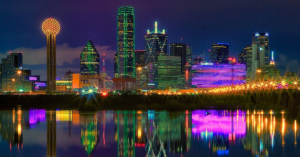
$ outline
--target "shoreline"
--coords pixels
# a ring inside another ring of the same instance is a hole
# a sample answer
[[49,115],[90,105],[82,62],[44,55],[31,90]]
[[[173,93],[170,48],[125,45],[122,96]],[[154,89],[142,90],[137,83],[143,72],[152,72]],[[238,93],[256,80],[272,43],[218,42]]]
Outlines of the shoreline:
[[84,111],[107,110],[184,110],[207,109],[275,109],[298,108],[300,107],[300,93],[296,92],[282,91],[283,92],[257,93],[225,94],[216,94],[194,95],[147,95],[149,96],[141,95],[109,95],[105,97],[98,95],[88,94],[90,95],[0,95],[0,100],[1,102],[0,109],[10,109],[18,107],[18,105],[25,109],[33,108],[54,109],[75,109]]

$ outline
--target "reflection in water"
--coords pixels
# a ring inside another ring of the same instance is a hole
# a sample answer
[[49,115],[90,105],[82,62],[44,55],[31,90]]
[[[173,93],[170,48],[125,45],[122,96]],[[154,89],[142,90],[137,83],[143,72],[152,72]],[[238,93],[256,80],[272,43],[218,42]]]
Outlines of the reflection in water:
[[136,125],[135,116],[135,111],[117,111],[117,114],[115,120],[115,139],[117,142],[118,153],[118,157],[134,157],[135,155],[135,144],[134,146],[135,138],[135,123]]
[[83,145],[88,156],[91,156],[93,152],[99,141],[99,133],[98,128],[97,121],[95,113],[93,114],[86,114],[82,113],[84,114],[80,114],[81,133],[81,144]]
[[194,136],[198,136],[198,141],[200,134],[202,140],[208,141],[209,149],[212,145],[213,152],[219,154],[217,155],[222,155],[229,154],[229,147],[228,149],[229,142],[233,142],[239,139],[243,139],[246,134],[246,124],[245,115],[243,111],[237,110],[236,112],[216,110],[198,110],[192,112],[192,116],[193,124],[192,132]]
[[[210,156],[232,156],[237,150],[252,156],[274,156],[274,150],[286,151],[278,148],[295,148],[296,153],[288,156],[295,156],[297,153],[299,138],[298,121],[287,117],[287,113],[283,112],[275,114],[273,111],[267,112],[260,111],[224,110],[201,110],[176,112],[158,111],[101,111],[93,113],[84,113],[73,110],[47,110],[34,109],[28,110],[14,109],[16,110],[0,111],[0,142],[5,140],[9,149],[7,153],[13,153],[17,150],[22,152],[26,151],[26,147],[23,149],[24,140],[29,132],[38,128],[45,132],[35,137],[26,137],[31,141],[47,136],[44,142],[46,148],[44,154],[37,154],[37,156],[45,156],[47,153],[47,157],[64,156],[70,154],[81,156],[114,156],[125,157],[148,156],[158,157],[173,156],[197,156],[203,151]],[[65,146],[79,146],[69,149],[59,149]],[[293,151],[283,152],[287,155]],[[2,156],[13,156],[15,155],[6,154]],[[1,151],[7,149],[0,147]],[[59,138],[63,137],[63,139],[57,139],[57,134]]]
[[52,110],[48,110],[50,111],[47,111],[47,157],[56,157],[56,112]]

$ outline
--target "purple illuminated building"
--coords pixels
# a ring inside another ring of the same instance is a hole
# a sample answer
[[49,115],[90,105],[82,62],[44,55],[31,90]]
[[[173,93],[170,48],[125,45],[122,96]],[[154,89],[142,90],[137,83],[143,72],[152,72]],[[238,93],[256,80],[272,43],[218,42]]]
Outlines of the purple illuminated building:
[[232,85],[245,84],[246,80],[246,66],[243,64],[228,64],[208,63],[201,63],[196,65],[192,65],[192,86],[199,88],[210,88],[222,86],[228,86]]

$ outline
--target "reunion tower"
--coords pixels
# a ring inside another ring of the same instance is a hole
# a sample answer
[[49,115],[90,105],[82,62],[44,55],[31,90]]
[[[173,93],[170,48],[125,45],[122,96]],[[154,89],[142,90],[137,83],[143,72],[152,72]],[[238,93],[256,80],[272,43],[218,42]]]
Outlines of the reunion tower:
[[56,35],[59,33],[60,29],[60,25],[58,21],[52,18],[48,18],[43,22],[42,27],[43,32],[47,37],[47,90],[50,91],[55,91],[56,89],[56,47]]

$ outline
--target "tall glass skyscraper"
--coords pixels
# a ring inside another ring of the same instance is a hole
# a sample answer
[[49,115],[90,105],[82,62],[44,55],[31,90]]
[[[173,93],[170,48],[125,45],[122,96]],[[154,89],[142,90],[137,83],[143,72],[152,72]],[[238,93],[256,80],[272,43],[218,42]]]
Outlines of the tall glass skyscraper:
[[261,69],[265,66],[270,64],[270,60],[269,55],[270,57],[269,39],[269,35],[266,31],[266,33],[254,33],[252,36],[252,52],[251,56],[252,62],[252,73],[250,77],[251,80],[254,80],[256,77],[257,69]]
[[167,54],[167,35],[165,32],[165,30],[159,31],[157,27],[157,22],[155,22],[155,27],[154,31],[150,32],[150,30],[147,30],[147,34],[145,36],[145,52],[146,50],[145,56],[146,60],[146,64],[151,63],[152,63],[156,64],[157,60],[157,56],[166,56]]
[[217,63],[228,64],[229,50],[229,44],[225,43],[218,43],[216,44],[212,44],[212,49],[209,54],[209,56],[210,62]]
[[135,72],[136,67],[135,62],[135,52],[134,54],[135,46],[135,20],[134,11],[133,7],[125,6],[118,8],[117,23],[117,34],[118,48],[117,55],[118,59],[117,69],[118,69],[116,78],[117,77],[135,77],[136,73]]
[[94,45],[91,40],[88,40],[88,41],[85,46],[82,52],[81,51],[80,60],[80,71],[81,75],[99,75],[100,69],[100,56]]

